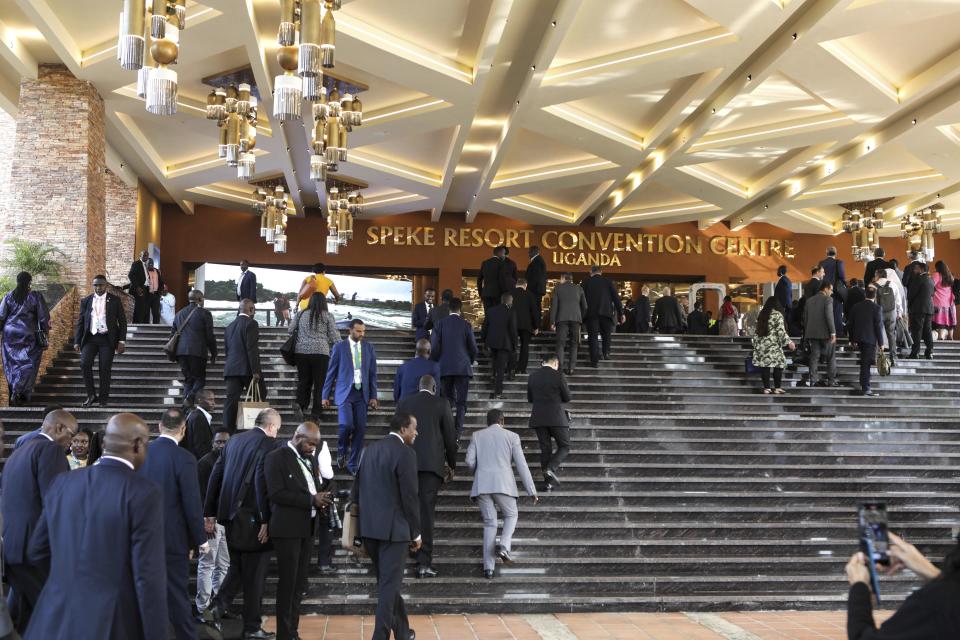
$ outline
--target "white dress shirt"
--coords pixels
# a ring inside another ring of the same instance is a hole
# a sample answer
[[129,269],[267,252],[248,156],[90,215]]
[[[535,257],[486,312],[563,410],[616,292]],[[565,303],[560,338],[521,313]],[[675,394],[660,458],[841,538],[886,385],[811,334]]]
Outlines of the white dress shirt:
[[134,470],[134,465],[129,461],[125,459],[119,457],[107,455],[102,455],[98,460],[96,464],[98,464],[102,461],[107,459],[112,460],[118,461],[126,465],[129,469]]
[[[318,493],[315,479],[312,473],[309,461],[304,459],[291,440],[286,444],[294,453],[308,487],[309,492],[313,497]],[[311,507],[311,517],[316,517],[316,507]]]

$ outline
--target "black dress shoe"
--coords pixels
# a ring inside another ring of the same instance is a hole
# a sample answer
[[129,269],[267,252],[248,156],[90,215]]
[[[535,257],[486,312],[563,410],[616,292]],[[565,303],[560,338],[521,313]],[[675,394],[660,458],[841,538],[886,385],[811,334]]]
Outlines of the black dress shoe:
[[429,578],[433,578],[438,576],[438,572],[431,567],[418,567],[416,574],[417,579]]
[[98,404],[99,402],[99,406],[103,407],[107,407],[109,404],[109,399],[105,398],[100,398]]
[[269,632],[261,628],[256,631],[252,632],[245,632],[243,635],[243,640],[272,640],[276,637],[276,633]]
[[319,571],[321,575],[333,575],[337,573],[337,569],[331,565],[319,565]]
[[91,395],[86,398],[86,400],[82,403],[82,407],[87,408],[91,407],[95,403],[99,401],[96,395]]
[[494,577],[494,571],[490,570],[484,570],[484,578],[487,579],[493,579]]
[[414,630],[410,630],[407,640],[415,640],[416,638],[416,634]]
[[549,469],[544,473],[545,478],[546,478],[548,483],[555,486],[559,487],[561,483],[556,473],[553,470]]
[[498,556],[504,564],[511,565],[513,564],[513,559],[509,551],[501,545],[497,545],[496,550]]
[[933,360],[933,356],[932,353],[926,353],[924,356],[925,359],[929,360]]

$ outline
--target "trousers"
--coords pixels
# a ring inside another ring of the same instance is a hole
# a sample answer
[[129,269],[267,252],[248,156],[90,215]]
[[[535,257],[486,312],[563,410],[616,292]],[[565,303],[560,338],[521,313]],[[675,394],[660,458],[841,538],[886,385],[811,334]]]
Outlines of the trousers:
[[277,640],[292,640],[298,636],[301,600],[301,595],[307,588],[310,561],[312,554],[313,536],[303,538],[272,538],[277,559],[278,577],[276,601],[277,629]]
[[859,380],[861,389],[864,393],[871,390],[871,368],[874,362],[877,348],[877,344],[859,342]]
[[827,381],[832,384],[836,379],[837,367],[835,351],[835,345],[831,343],[829,339],[809,339],[808,342],[810,347],[809,366],[809,378],[810,384],[814,384],[818,382],[819,378],[819,366],[821,356],[827,360]]
[[930,355],[933,351],[932,314],[914,313],[909,313],[910,327],[910,331],[913,343],[911,357],[915,358],[919,353],[921,339],[925,346],[925,355]]
[[417,564],[421,567],[432,567],[433,549],[433,539],[435,516],[435,509],[439,490],[443,483],[443,479],[435,473],[427,471],[419,471],[418,476],[420,511],[421,523],[421,536],[422,544],[416,555]]
[[[540,464],[543,471],[551,470],[557,472],[569,453],[569,427],[535,427],[537,437],[540,448]],[[553,451],[553,441],[556,441],[557,449]]]
[[503,391],[503,382],[512,354],[512,350],[502,349],[491,349],[491,355],[493,370],[493,377],[494,393],[500,395]]
[[470,376],[442,376],[441,380],[442,392],[443,396],[447,398],[451,406],[451,410],[455,413],[455,422],[458,438],[460,437],[463,431],[465,415],[467,406],[467,397],[469,392],[470,380]]
[[[782,383],[782,375],[783,369],[780,367],[761,367],[760,370],[764,389],[780,388]],[[773,378],[773,385],[771,388],[771,371]]]
[[602,356],[606,358],[610,355],[612,334],[614,327],[614,319],[604,316],[593,316],[586,319],[586,325],[588,333],[588,340],[591,364],[597,364],[601,358],[601,342],[602,344]]
[[188,589],[190,566],[187,554],[175,554],[167,553],[166,558],[167,581],[166,586],[167,600],[169,621],[177,640],[195,640],[197,636],[196,622],[193,617],[191,610]]
[[15,621],[15,625],[18,631],[22,633],[25,631],[44,585],[46,579],[45,573],[38,568],[27,564],[5,564],[4,571],[7,582],[12,589],[19,605]]
[[115,347],[105,333],[96,335],[89,335],[81,350],[81,365],[87,396],[97,395],[97,389],[94,382],[93,371],[94,360],[99,357],[99,397],[102,402],[106,402],[110,395],[112,371],[112,367],[115,351]]
[[[581,324],[573,321],[563,321],[556,323],[556,352],[558,356],[560,368],[572,371],[575,369],[577,361],[580,336],[580,330]],[[565,352],[569,342],[569,360],[565,356]]]
[[210,547],[208,552],[198,556],[196,608],[201,614],[210,606],[212,595],[219,591],[230,565],[230,558],[224,526],[216,523],[214,537],[207,539]]
[[338,455],[347,458],[347,469],[354,476],[358,468],[363,447],[367,422],[367,403],[364,399],[362,391],[352,388],[345,402],[338,407]]
[[262,598],[268,564],[269,552],[240,552],[232,549],[229,568],[216,598],[218,608],[225,612],[237,594],[242,590],[243,594],[243,606],[242,615],[244,632],[253,633],[261,627]]
[[184,389],[183,393],[185,398],[190,395],[205,387],[206,383],[206,369],[207,359],[201,356],[178,356],[177,359],[184,379],[183,384]]
[[402,583],[405,561],[410,543],[378,540],[364,537],[363,542],[373,565],[377,581],[378,595],[373,640],[389,640],[392,632],[395,639],[404,640],[409,637],[410,632],[409,623],[403,599],[400,591]]
[[329,356],[320,354],[296,354],[295,359],[297,370],[297,385],[296,400],[304,414],[308,414],[308,410],[311,406],[312,400],[313,413],[308,415],[320,415],[322,404],[322,387],[325,379],[329,361]]
[[504,494],[479,494],[476,499],[483,522],[483,570],[494,571],[496,554],[497,514],[498,507],[503,515],[504,523],[500,538],[500,545],[508,551],[511,551],[512,539],[518,520],[517,498]]
[[134,302],[133,323],[138,324],[149,323],[150,315],[150,307],[149,294],[146,288],[139,288],[135,290],[131,286],[131,293],[134,298]]
[[[223,408],[223,426],[232,433],[235,433],[237,429],[238,405],[242,396],[246,391],[252,380],[252,376],[225,376],[226,387],[225,398]],[[264,381],[261,377],[259,381],[260,394],[262,399],[267,398],[267,389]]]
[[519,354],[516,366],[516,372],[521,373],[525,373],[528,366],[530,345],[533,335],[531,331],[523,330],[518,330],[519,344]]

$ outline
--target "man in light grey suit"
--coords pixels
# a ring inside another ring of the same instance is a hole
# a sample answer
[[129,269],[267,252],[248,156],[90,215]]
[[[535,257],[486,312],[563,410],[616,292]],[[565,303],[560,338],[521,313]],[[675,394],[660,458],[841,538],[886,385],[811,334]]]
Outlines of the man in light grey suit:
[[[819,293],[811,297],[805,302],[803,319],[804,337],[809,345],[809,386],[835,386],[837,368],[835,351],[836,339],[835,318],[832,299],[833,287],[831,282],[822,282]],[[827,380],[823,382],[819,381],[818,369],[821,356],[826,360],[827,368]]]
[[[494,409],[487,412],[487,428],[473,434],[466,456],[466,464],[475,473],[470,497],[478,503],[484,524],[483,545],[483,560],[484,578],[493,579],[496,555],[506,564],[512,564],[511,548],[512,538],[518,519],[517,501],[518,493],[513,467],[517,469],[527,493],[536,504],[539,500],[533,480],[523,454],[519,435],[504,428],[505,418],[502,410]],[[496,545],[498,506],[503,515],[504,523],[500,544]]]
[[[564,273],[561,277],[561,282],[555,288],[551,297],[550,319],[551,329],[556,332],[556,352],[564,372],[569,375],[574,373],[577,360],[581,329],[583,318],[587,311],[587,304],[585,294],[581,287],[573,283],[572,273]],[[568,361],[564,357],[568,341],[570,345],[570,356]]]

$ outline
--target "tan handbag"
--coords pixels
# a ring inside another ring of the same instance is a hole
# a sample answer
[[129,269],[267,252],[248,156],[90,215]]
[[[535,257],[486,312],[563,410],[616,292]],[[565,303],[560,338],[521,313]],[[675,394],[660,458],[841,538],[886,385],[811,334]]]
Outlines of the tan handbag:
[[236,428],[239,430],[248,430],[256,427],[256,420],[260,412],[270,406],[269,403],[262,401],[260,394],[259,380],[250,382],[245,398],[238,404],[237,421]]
[[368,557],[362,542],[360,531],[359,506],[357,503],[348,503],[345,508],[342,523],[342,527],[341,544],[342,548],[360,557]]

